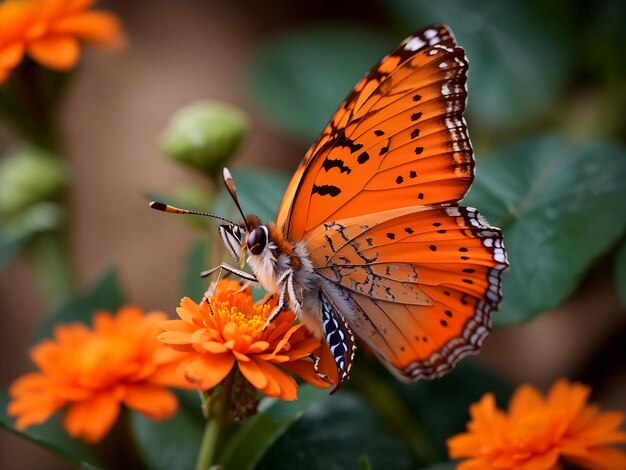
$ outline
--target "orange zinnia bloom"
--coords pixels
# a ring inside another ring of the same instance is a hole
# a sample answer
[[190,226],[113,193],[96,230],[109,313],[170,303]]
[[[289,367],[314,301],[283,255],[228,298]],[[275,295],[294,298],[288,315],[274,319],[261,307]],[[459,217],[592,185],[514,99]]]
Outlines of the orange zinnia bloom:
[[6,0],[0,4],[0,84],[5,80],[26,54],[42,65],[60,71],[67,71],[76,65],[80,54],[79,40],[98,45],[119,46],[124,42],[119,20],[113,14],[97,11],[87,11],[95,0]]
[[175,395],[165,387],[172,386],[189,388],[177,371],[181,355],[156,340],[160,323],[167,317],[162,311],[145,314],[137,307],[124,307],[116,316],[103,312],[95,315],[93,331],[83,324],[72,324],[55,327],[53,340],[45,340],[32,348],[31,357],[41,371],[27,374],[14,381],[9,390],[12,399],[7,408],[9,415],[17,418],[16,426],[19,430],[43,422],[59,409],[68,406],[63,423],[70,436],[92,443],[97,442],[106,435],[118,417],[120,405],[124,404],[154,420],[164,419],[174,415],[178,405]]
[[294,325],[295,314],[287,311],[282,313],[263,331],[267,319],[277,304],[277,299],[270,299],[254,304],[249,288],[243,291],[240,284],[235,281],[222,280],[218,283],[209,305],[206,301],[197,304],[189,298],[183,298],[177,312],[181,319],[166,321],[161,326],[165,331],[157,338],[178,350],[187,352],[189,356],[182,365],[184,376],[199,389],[208,390],[222,382],[236,363],[240,372],[256,389],[269,396],[289,400],[297,399],[297,383],[285,370],[289,370],[317,387],[326,388],[331,385],[316,375],[310,356],[315,354],[321,357],[321,369],[336,381],[337,372],[327,346],[314,336],[301,324]]
[[625,416],[619,412],[600,412],[597,406],[586,404],[591,388],[561,379],[554,384],[545,399],[537,389],[529,385],[521,385],[512,397],[507,414],[496,407],[494,394],[485,394],[479,402],[471,406],[470,411],[472,419],[468,425],[468,432],[454,436],[447,442],[451,458],[470,458],[458,465],[457,470],[519,469],[528,470],[560,469],[560,458],[583,468],[598,470],[626,469],[626,453],[610,445],[626,442],[626,434],[618,429]]

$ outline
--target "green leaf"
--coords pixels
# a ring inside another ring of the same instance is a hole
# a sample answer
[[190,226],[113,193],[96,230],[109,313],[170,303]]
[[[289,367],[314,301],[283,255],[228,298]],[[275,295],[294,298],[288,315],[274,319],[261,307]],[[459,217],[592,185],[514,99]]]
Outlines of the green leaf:
[[136,412],[130,413],[130,423],[143,461],[150,470],[167,470],[175,468],[188,469],[194,468],[202,438],[204,422],[197,393],[179,392],[178,396],[182,406],[174,417],[166,421],[155,422]]
[[343,391],[338,394],[311,407],[266,453],[257,469],[289,468],[310,469],[333,469],[358,468],[365,457],[371,464],[372,468],[399,469],[415,468],[407,448],[402,442],[388,433],[379,417],[355,394],[347,391]]
[[494,320],[500,325],[526,321],[541,312],[555,307],[565,300],[577,286],[589,265],[612,245],[623,232],[626,224],[626,153],[623,147],[605,141],[591,141],[575,146],[556,136],[539,136],[521,140],[497,151],[479,165],[475,184],[465,202],[480,209],[490,222],[504,229],[504,238],[511,266],[503,281],[503,305]]
[[19,253],[26,241],[25,237],[13,234],[6,230],[0,230],[0,271],[4,270],[10,263],[15,256]]
[[197,301],[203,298],[203,296],[209,284],[207,280],[200,277],[200,273],[207,268],[206,261],[208,257],[207,253],[209,248],[205,238],[198,237],[192,246],[186,258],[186,269],[181,287],[182,297],[188,297]]
[[[274,221],[281,201],[289,180],[286,175],[255,169],[237,169],[232,171],[233,178],[236,186],[239,201],[245,214],[253,213],[257,215],[265,222]],[[214,209],[216,214],[236,220],[240,220],[241,216],[227,191],[223,191],[218,198]]]
[[450,462],[445,462],[447,463],[440,463],[426,467],[421,470],[454,470],[458,464]]
[[62,428],[60,416],[54,416],[41,425],[29,427],[26,431],[17,430],[14,426],[13,419],[6,414],[7,406],[9,402],[9,397],[5,391],[0,391],[0,427],[26,440],[31,442],[39,447],[43,448],[75,465],[85,468],[103,468],[103,466],[94,453],[93,449],[69,437]]
[[448,24],[452,29],[459,45],[465,49],[470,63],[469,76],[469,103],[468,112],[473,121],[479,121],[496,129],[508,128],[530,122],[550,111],[563,92],[571,68],[573,53],[570,43],[557,28],[542,17],[542,11],[534,7],[531,2],[503,2],[495,0],[470,0],[461,2],[454,0],[443,0],[435,2],[427,0],[391,0],[382,3],[392,17],[402,25],[406,34],[432,23],[440,22]]
[[618,295],[622,304],[622,305],[626,307],[626,241],[624,241],[619,248],[616,255],[615,260],[615,279]]
[[275,399],[264,399],[259,406],[259,413],[244,423],[238,431],[227,444],[220,456],[220,461],[225,468],[231,468],[241,470],[250,470],[257,467],[256,466],[266,452],[289,428],[296,421],[313,405],[323,399],[328,397],[328,390],[319,389],[306,384],[299,387],[298,400],[289,402]]
[[111,312],[116,312],[125,302],[125,297],[116,272],[115,268],[110,268],[104,274],[87,292],[70,300],[69,302],[48,314],[45,318],[35,337],[35,342],[47,337],[51,336],[54,325],[59,324],[77,322],[89,324],[94,313],[101,310],[105,310]]
[[440,379],[431,381],[422,381],[412,384],[404,384],[397,381],[383,370],[385,379],[406,403],[413,416],[424,434],[436,445],[439,458],[443,460],[447,459],[447,453],[446,440],[456,434],[464,431],[466,424],[469,420],[469,406],[480,399],[482,395],[488,392],[494,393],[499,406],[505,406],[513,390],[511,384],[487,369],[471,363],[466,360],[458,365],[451,373]]
[[316,23],[290,31],[263,45],[253,61],[247,83],[250,95],[278,128],[311,144],[357,82],[393,45],[393,41],[380,36],[380,30],[344,23]]
[[55,203],[47,202],[43,202],[30,207],[13,216],[9,221],[5,222],[0,230],[0,271],[4,269],[34,235],[58,229],[61,225],[64,219],[64,212],[61,206]]

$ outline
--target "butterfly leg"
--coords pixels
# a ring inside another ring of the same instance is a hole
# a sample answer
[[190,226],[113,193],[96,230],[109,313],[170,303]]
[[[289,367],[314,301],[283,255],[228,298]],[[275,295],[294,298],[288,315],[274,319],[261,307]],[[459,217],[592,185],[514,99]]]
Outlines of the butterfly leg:
[[218,266],[201,272],[199,276],[203,278],[209,276],[216,272],[217,272],[217,277],[215,281],[209,289],[205,292],[203,300],[207,301],[213,295],[218,282],[221,278],[223,270],[230,274],[233,274],[243,279],[248,283],[254,282],[258,282],[255,276],[242,270],[235,268],[224,263],[222,263]]
[[[334,393],[338,388],[341,383],[349,379],[350,372],[356,349],[356,344],[353,334],[344,317],[336,306],[323,290],[319,289],[319,299],[321,304],[322,322],[324,336],[329,347],[337,368],[339,375],[339,382],[331,392]],[[316,372],[318,372],[318,360],[314,365]]]
[[[281,292],[278,303],[268,318],[263,328],[264,331],[276,318],[284,309],[285,307],[288,287],[287,283],[284,283]],[[280,277],[284,280],[285,275]],[[278,284],[280,285],[280,278]]]
[[278,304],[273,311],[266,322],[263,329],[265,330],[286,307],[287,299],[289,297],[292,307],[296,313],[301,311],[302,307],[302,302],[296,294],[294,283],[294,274],[293,270],[287,270],[279,278],[276,284],[278,286],[282,286]]

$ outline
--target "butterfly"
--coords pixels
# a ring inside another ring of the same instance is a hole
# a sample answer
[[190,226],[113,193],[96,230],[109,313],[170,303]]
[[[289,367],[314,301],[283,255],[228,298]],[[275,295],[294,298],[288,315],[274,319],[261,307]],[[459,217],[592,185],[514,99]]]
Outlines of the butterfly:
[[[488,225],[475,209],[457,204],[468,191],[474,177],[475,161],[463,114],[466,104],[467,58],[446,25],[432,25],[405,39],[357,83],[305,156],[288,185],[275,222],[264,223],[255,215],[243,215],[231,174],[224,168],[224,181],[244,219],[239,224],[227,220],[218,230],[229,253],[243,266],[247,261],[252,273],[224,264],[206,273],[225,270],[260,284],[280,299],[268,322],[289,307],[311,331],[328,342],[341,382],[348,380],[356,349],[355,336],[365,343],[394,375],[405,381],[437,378],[450,371],[461,358],[477,351],[490,329],[492,314],[501,301],[501,275],[509,267],[500,229]],[[196,213],[153,202],[152,207],[171,212]]]

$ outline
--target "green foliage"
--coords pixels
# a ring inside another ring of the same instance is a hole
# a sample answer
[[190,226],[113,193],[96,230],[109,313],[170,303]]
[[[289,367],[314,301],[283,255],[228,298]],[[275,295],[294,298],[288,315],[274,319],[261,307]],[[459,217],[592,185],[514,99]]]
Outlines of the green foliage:
[[34,147],[23,147],[5,156],[0,161],[0,214],[5,217],[10,217],[22,211],[39,203],[57,199],[68,184],[68,170],[66,164],[58,156]]
[[102,467],[100,460],[94,453],[94,449],[80,442],[69,437],[62,428],[60,416],[55,416],[48,420],[43,425],[33,426],[24,431],[17,430],[14,426],[13,419],[6,414],[6,410],[9,398],[6,392],[0,390],[0,427],[44,449],[45,449],[75,465],[85,468],[98,468]]
[[250,470],[256,467],[263,456],[280,437],[310,408],[319,401],[328,396],[328,391],[303,384],[298,390],[299,400],[290,402],[267,398],[259,404],[259,413],[244,423],[220,454],[219,461],[227,468],[234,468],[242,470]]
[[453,435],[464,431],[466,424],[469,420],[469,405],[479,400],[481,396],[488,392],[493,393],[500,404],[505,404],[512,393],[513,389],[512,385],[494,373],[485,368],[473,364],[467,361],[462,361],[451,373],[440,379],[431,381],[422,381],[412,384],[404,384],[398,382],[387,374],[379,376],[377,380],[386,380],[392,388],[405,402],[407,408],[421,428],[423,433],[436,448],[438,460],[445,460],[447,456],[446,440]]
[[15,215],[0,227],[0,271],[5,268],[27,243],[37,235],[45,232],[49,232],[60,228],[65,219],[62,207],[56,203],[48,202],[42,202],[25,209]]
[[616,286],[619,297],[622,305],[626,307],[626,241],[623,241],[617,253],[615,260],[615,274]]
[[191,298],[197,302],[201,300],[207,288],[209,281],[200,277],[200,273],[207,268],[206,261],[208,257],[208,251],[210,248],[205,238],[199,237],[194,243],[188,253],[185,265],[186,267],[181,288],[181,296]]
[[444,22],[452,28],[459,44],[465,49],[470,63],[469,78],[470,94],[468,112],[473,121],[497,129],[521,125],[548,113],[563,93],[565,80],[570,70],[572,55],[571,45],[561,32],[545,21],[542,10],[533,6],[530,2],[503,2],[491,0],[474,0],[466,1],[444,0],[436,2],[424,0],[393,0],[382,3],[390,14],[403,27],[403,33],[408,34],[422,25],[439,22]]
[[281,35],[263,45],[259,50],[247,78],[248,90],[251,96],[278,128],[310,144],[317,137],[332,114],[354,85],[387,51],[393,44],[392,40],[380,36],[379,32],[363,26],[339,23],[321,23],[299,28]]
[[372,468],[401,469],[415,468],[406,445],[386,430],[380,417],[357,395],[343,390],[331,398],[319,402],[308,410],[276,443],[265,455],[257,469],[289,468],[337,470],[347,468],[358,468],[364,455],[371,464]]
[[70,300],[65,304],[49,313],[44,319],[35,337],[35,342],[51,336],[55,325],[69,323],[78,322],[87,324],[91,323],[92,315],[99,310],[105,310],[113,313],[125,303],[125,295],[122,288],[115,269],[110,268],[103,274],[101,278],[84,293]]
[[500,311],[495,318],[500,325],[528,320],[538,313],[557,306],[575,289],[590,264],[611,246],[623,232],[626,224],[626,151],[621,147],[605,141],[591,141],[578,145],[568,143],[565,139],[554,136],[539,136],[518,141],[496,151],[479,164],[476,181],[465,202],[479,208],[491,223],[502,228],[512,270],[504,276],[503,290],[504,300]]
[[[274,221],[283,195],[289,181],[287,176],[258,169],[236,169],[231,172],[236,186],[239,201],[245,214],[253,213],[257,215],[265,222]],[[216,214],[221,216],[228,217],[236,222],[242,218],[227,191],[223,191],[220,195],[214,208]]]
[[136,412],[130,413],[130,424],[143,461],[147,468],[151,470],[169,470],[174,468],[189,469],[194,468],[202,438],[203,426],[203,420],[200,408],[200,401],[196,392],[178,392],[180,406],[179,410],[175,416],[169,420],[157,422],[151,420]]

